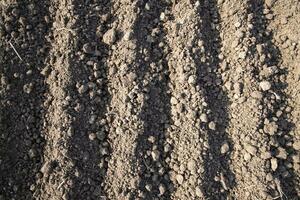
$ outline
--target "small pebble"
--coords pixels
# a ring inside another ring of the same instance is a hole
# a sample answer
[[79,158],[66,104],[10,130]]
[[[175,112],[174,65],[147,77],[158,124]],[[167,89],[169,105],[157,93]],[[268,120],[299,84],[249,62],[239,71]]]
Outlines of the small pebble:
[[293,147],[294,149],[299,151],[300,149],[300,140],[298,141],[297,141],[293,143]]
[[277,154],[276,157],[281,159],[285,159],[283,160],[287,159],[287,153],[285,149],[281,147],[280,146],[277,150]]
[[163,21],[165,20],[165,13],[163,11],[160,15],[160,20]]
[[229,150],[229,146],[227,142],[225,142],[221,147],[221,154],[226,154]]
[[236,82],[235,84],[234,82],[233,88],[235,93],[237,94],[241,94],[242,92],[242,83],[238,82]]
[[83,45],[83,52],[87,54],[92,54],[94,52],[93,49],[92,45],[88,43],[87,43]]
[[196,187],[196,191],[195,189],[196,195],[198,197],[203,197],[203,194],[200,188],[201,187]]
[[278,126],[276,123],[277,122],[273,122],[265,124],[263,129],[265,133],[272,135],[273,135],[277,132]]
[[97,137],[98,136],[94,133],[90,133],[89,135],[89,139],[92,141],[96,139]]
[[266,160],[271,158],[272,156],[271,152],[264,152],[261,154],[261,158]]
[[145,185],[146,190],[150,192],[152,190],[152,186],[150,184],[146,184],[146,187]]
[[187,164],[187,169],[191,171],[194,171],[196,168],[196,162],[194,160],[190,160]]
[[263,81],[259,83],[259,85],[263,91],[267,91],[267,90],[271,89],[271,83],[267,81]]
[[184,179],[184,178],[181,174],[177,174],[176,177],[177,182],[181,185],[183,183]]
[[85,93],[88,89],[88,85],[84,84],[82,85],[78,88],[79,95],[80,94],[81,94]]
[[208,125],[209,129],[214,130],[216,130],[216,126],[215,122],[211,121]]
[[245,162],[246,161],[249,161],[251,158],[251,154],[247,152],[246,152],[243,157],[244,157]]
[[208,118],[206,113],[202,113],[200,116],[200,119],[201,121],[206,123],[207,121],[208,123]]
[[129,41],[132,37],[132,31],[127,31],[124,35],[123,37],[125,41]]
[[275,1],[276,0],[265,0],[265,2],[266,6],[270,8],[271,7],[272,7]]
[[237,28],[241,27],[241,23],[242,22],[238,21],[234,23],[234,26]]
[[151,152],[151,155],[154,161],[158,161],[160,156],[160,152],[157,150],[155,150]]
[[271,169],[274,171],[276,171],[277,167],[278,167],[278,163],[276,158],[272,158],[270,162],[271,162]]
[[109,45],[115,44],[114,43],[116,40],[116,31],[114,28],[109,30],[103,35],[103,42]]
[[166,187],[162,184],[160,184],[159,187],[159,195],[162,196],[166,191]]
[[246,151],[252,155],[256,155],[257,152],[257,148],[254,146],[250,144],[245,144],[244,147]]
[[190,77],[189,75],[188,82],[188,83],[192,85],[196,84],[196,81],[197,79],[195,75],[191,75]]

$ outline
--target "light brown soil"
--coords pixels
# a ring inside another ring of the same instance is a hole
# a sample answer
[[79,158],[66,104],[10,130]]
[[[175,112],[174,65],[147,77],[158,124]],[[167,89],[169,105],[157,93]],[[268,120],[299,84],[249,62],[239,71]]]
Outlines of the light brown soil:
[[300,25],[300,4],[297,0],[91,0],[0,0],[0,200],[81,200],[108,199],[112,200],[159,199],[185,200],[196,199],[219,200],[232,199],[243,200],[272,199],[295,200],[300,199]]

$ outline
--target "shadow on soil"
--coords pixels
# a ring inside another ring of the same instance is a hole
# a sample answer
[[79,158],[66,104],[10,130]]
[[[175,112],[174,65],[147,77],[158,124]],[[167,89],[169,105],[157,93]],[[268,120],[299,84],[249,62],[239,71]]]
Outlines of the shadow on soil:
[[[0,88],[1,92],[0,97],[1,101],[0,142],[0,198],[9,199],[33,199],[33,195],[29,187],[35,183],[36,177],[42,164],[44,141],[42,133],[43,119],[42,111],[44,98],[43,94],[48,90],[44,82],[44,78],[40,73],[44,64],[48,51],[46,37],[51,27],[44,22],[45,16],[49,14],[48,8],[49,1],[44,1],[40,4],[39,1],[32,1],[30,8],[26,2],[19,0],[14,4],[9,6],[6,12],[3,11],[0,17],[0,21],[3,20],[10,25],[12,29],[10,33],[6,32],[2,38],[5,45],[3,48],[3,57],[0,57],[0,73],[2,74]],[[8,41],[12,43],[24,61],[20,61],[13,49],[9,46]],[[33,84],[32,90],[29,94],[24,91],[25,85]],[[26,74],[27,70],[32,70],[32,74]],[[7,22],[8,16],[13,21]],[[15,34],[10,34],[13,30]]]
[[[101,5],[98,1],[88,0],[90,1],[75,1],[74,11],[79,17],[78,22],[75,26],[78,30],[79,41],[78,46],[78,52],[82,49],[83,45],[87,43],[91,45],[100,52],[100,56],[86,54],[82,61],[71,60],[73,67],[72,75],[75,81],[81,84],[87,84],[91,82],[95,83],[96,89],[88,89],[88,91],[82,94],[77,93],[77,90],[74,94],[76,101],[76,105],[80,105],[78,110],[71,115],[76,117],[73,123],[74,133],[69,141],[68,148],[68,154],[70,158],[74,163],[78,176],[74,176],[74,171],[70,172],[73,185],[68,193],[68,197],[72,199],[98,199],[106,196],[104,189],[104,179],[106,175],[110,149],[107,139],[108,131],[105,120],[106,119],[107,107],[110,104],[111,98],[108,91],[108,79],[107,81],[108,67],[106,61],[108,54],[108,46],[99,42],[99,35],[97,35],[97,28],[101,27],[101,32],[108,30],[109,18],[105,21],[101,21],[95,13],[96,12],[102,16],[106,14],[110,15],[111,4],[110,0],[101,1]],[[94,77],[95,67],[100,73],[100,77]],[[97,139],[91,139],[93,134],[96,134]],[[95,95],[91,95],[92,90]],[[92,64],[87,64],[88,61]],[[70,91],[74,90],[73,87]]]
[[[265,64],[269,67],[274,66],[279,66],[279,72],[268,79],[274,84],[274,92],[280,95],[281,99],[276,101],[272,109],[267,109],[266,112],[267,118],[270,119],[275,116],[278,111],[283,111],[283,112],[278,119],[277,123],[278,127],[278,131],[275,135],[270,138],[270,140],[278,144],[282,147],[289,153],[292,155],[296,152],[292,147],[286,145],[294,139],[290,133],[294,126],[288,118],[285,110],[282,110],[282,107],[286,107],[286,103],[288,98],[284,91],[287,86],[280,78],[281,75],[286,75],[287,71],[280,67],[282,58],[280,51],[276,45],[272,41],[274,36],[267,30],[268,22],[264,14],[264,1],[260,0],[257,1],[249,1],[248,6],[249,9],[248,12],[253,14],[252,23],[255,28],[251,34],[256,38],[256,44],[264,44],[264,52],[266,56],[266,61],[261,64]],[[284,194],[281,199],[298,199],[296,188],[297,186],[295,179],[296,175],[293,170],[293,168],[286,168],[284,164],[284,160],[279,160],[279,166],[277,170],[272,173],[274,179],[280,180],[280,184]],[[269,193],[274,197],[278,197],[279,193],[278,188],[270,188]],[[271,150],[274,157],[278,153],[276,146],[271,146]],[[273,101],[271,97],[272,94],[268,93],[265,97],[268,101]],[[256,50],[256,46],[252,46],[251,50],[254,54]],[[260,68],[255,71],[257,77],[261,69]],[[260,128],[263,128],[263,121]]]
[[[166,144],[165,135],[167,128],[166,124],[170,124],[170,96],[168,86],[169,79],[168,66],[164,53],[163,47],[159,47],[159,43],[164,41],[165,37],[163,26],[159,19],[160,13],[165,9],[166,5],[163,5],[161,1],[151,0],[146,2],[150,5],[151,10],[147,11],[145,8],[146,1],[142,1],[137,5],[140,12],[135,23],[134,28],[135,37],[138,46],[136,62],[138,66],[137,74],[141,88],[146,92],[140,117],[144,124],[143,131],[139,136],[137,140],[137,146],[135,152],[140,168],[139,173],[140,179],[139,186],[139,190],[143,192],[143,199],[152,199],[156,198],[165,199],[170,199],[170,193],[168,189],[166,191],[163,195],[160,195],[159,184],[160,183],[167,187],[171,185],[169,176],[168,175],[169,167],[166,162],[166,159],[169,155],[163,151]],[[152,35],[154,39],[153,43],[146,42],[147,38]],[[149,152],[156,152],[159,158],[154,158]],[[151,191],[147,191],[146,186],[147,185],[152,187]]]
[[[210,130],[206,125],[202,124],[200,129],[208,129],[208,141],[209,147],[207,154],[204,158],[204,169],[205,169],[202,189],[205,198],[212,199],[225,199],[228,197],[228,193],[231,188],[235,186],[235,176],[231,171],[229,167],[230,165],[230,156],[228,153],[224,155],[221,154],[220,149],[223,143],[227,141],[230,146],[232,143],[226,132],[226,128],[229,122],[228,110],[229,100],[227,94],[222,88],[222,80],[220,75],[218,72],[220,64],[220,60],[218,58],[221,46],[220,41],[220,34],[217,27],[212,27],[220,23],[220,17],[218,12],[217,3],[215,0],[210,1],[205,1],[200,5],[199,14],[201,17],[203,25],[198,25],[203,28],[199,31],[202,35],[205,49],[205,52],[199,54],[206,57],[206,61],[202,61],[198,58],[194,58],[198,67],[197,73],[199,86],[208,105],[206,109],[210,111],[208,118],[216,123],[216,130]],[[224,177],[224,181],[225,185],[223,185],[219,182],[215,181],[215,176],[220,177]]]

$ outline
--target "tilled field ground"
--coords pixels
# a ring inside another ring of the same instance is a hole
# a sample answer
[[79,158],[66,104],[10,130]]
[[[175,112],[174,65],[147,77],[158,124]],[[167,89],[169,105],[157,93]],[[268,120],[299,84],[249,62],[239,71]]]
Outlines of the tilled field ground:
[[0,0],[0,200],[84,200],[107,200],[164,199],[181,200],[204,199],[214,200],[239,199],[259,200],[266,199],[300,200],[300,14],[300,1],[294,0],[77,0]]

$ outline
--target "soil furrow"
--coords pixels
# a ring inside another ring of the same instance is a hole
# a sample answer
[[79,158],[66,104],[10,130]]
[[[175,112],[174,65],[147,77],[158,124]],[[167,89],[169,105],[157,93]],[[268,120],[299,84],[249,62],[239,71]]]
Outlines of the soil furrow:
[[173,150],[171,153],[170,166],[171,169],[170,176],[176,190],[172,194],[172,199],[203,199],[207,196],[202,189],[207,189],[204,186],[206,180],[204,159],[207,155],[205,150],[209,148],[208,139],[208,126],[215,129],[215,122],[208,118],[207,104],[204,89],[201,87],[199,70],[200,66],[199,62],[201,58],[199,52],[204,51],[204,42],[201,37],[202,35],[203,21],[199,15],[199,11],[202,6],[199,2],[192,3],[189,1],[182,1],[173,5],[172,14],[174,18],[168,25],[168,41],[171,51],[168,61],[170,69],[170,85],[172,93],[171,102],[171,114],[173,122],[169,130],[169,136],[172,142]]
[[[292,150],[286,162],[281,162],[289,171],[293,170],[285,180],[283,177],[283,183],[284,191],[288,198],[293,199],[299,198],[300,194],[300,155],[300,143],[299,124],[298,122],[300,118],[300,91],[298,85],[300,77],[300,69],[298,65],[300,60],[299,51],[299,41],[297,44],[297,41],[300,35],[299,28],[299,14],[295,11],[300,8],[299,2],[293,1],[289,5],[284,1],[279,1],[269,7],[272,19],[279,19],[277,20],[268,20],[267,30],[272,30],[273,36],[273,42],[281,52],[281,65],[285,71],[286,80],[285,78],[284,81],[287,85],[284,91],[286,94],[287,105],[286,109],[291,110],[290,114],[284,111],[287,119],[291,119],[294,126],[292,130],[288,133],[288,137],[285,131],[283,137],[287,137],[288,140],[285,145],[288,150]],[[282,173],[282,175],[287,175],[287,173]]]
[[235,177],[230,168],[229,165],[231,165],[230,158],[230,150],[232,147],[232,142],[228,135],[227,127],[229,122],[228,108],[229,104],[229,99],[225,91],[222,87],[223,83],[221,73],[222,73],[221,62],[224,60],[221,52],[221,41],[219,29],[221,29],[220,22],[219,8],[216,0],[209,1],[211,2],[203,1],[200,5],[201,9],[198,9],[199,14],[201,15],[202,23],[200,31],[202,35],[201,39],[202,43],[201,46],[203,50],[200,54],[200,58],[195,58],[198,68],[197,73],[200,89],[207,104],[204,110],[211,122],[205,125],[208,132],[207,140],[209,146],[205,153],[204,161],[204,179],[202,187],[205,197],[211,199],[218,199],[227,198],[230,191],[235,184]]
[[[221,33],[221,38],[223,42],[223,50],[221,56],[225,58],[222,64],[224,87],[228,92],[231,104],[229,108],[230,120],[228,130],[233,142],[233,147],[231,157],[233,163],[231,167],[236,177],[236,188],[232,191],[232,195],[238,199],[242,198],[251,199],[263,199],[267,198],[269,170],[266,164],[269,153],[269,139],[267,135],[259,131],[259,125],[263,120],[264,107],[262,90],[259,84],[256,73],[257,69],[257,63],[252,62],[259,56],[257,52],[250,53],[252,45],[255,45],[255,39],[251,33],[251,28],[255,25],[249,22],[249,16],[254,15],[249,12],[247,2],[233,1],[224,3],[221,5],[221,15],[223,31]],[[228,14],[222,10],[232,10]]]
[[253,25],[252,33],[256,40],[256,46],[252,48],[260,47],[265,56],[259,60],[261,68],[259,72],[259,75],[271,83],[271,90],[266,92],[264,102],[265,100],[265,113],[264,111],[265,119],[261,123],[260,127],[265,133],[270,135],[270,151],[272,155],[271,161],[271,165],[273,180],[272,179],[273,185],[269,185],[269,192],[273,198],[278,198],[276,197],[291,199],[297,195],[296,190],[294,169],[290,167],[290,163],[295,152],[291,144],[293,143],[293,138],[290,132],[293,129],[294,125],[289,117],[291,110],[287,103],[287,97],[284,91],[286,84],[287,68],[282,65],[281,54],[278,48],[274,43],[273,34],[270,30],[266,30],[269,22],[271,11],[266,8],[263,1],[258,1],[249,3],[251,12],[253,13]]
[[103,2],[91,1],[74,1],[74,13],[78,18],[78,22],[73,26],[80,27],[78,31],[77,55],[71,58],[71,63],[76,71],[73,72],[73,79],[76,83],[77,92],[74,98],[74,113],[72,113],[74,120],[72,124],[72,135],[69,141],[68,148],[68,155],[74,162],[75,167],[74,171],[75,175],[72,181],[71,189],[68,195],[73,199],[97,199],[105,197],[103,183],[107,168],[107,161],[109,153],[109,145],[107,141],[107,133],[108,129],[106,119],[106,107],[110,100],[107,85],[107,70],[106,59],[108,55],[108,45],[103,42],[103,36],[107,30],[107,24],[110,17],[110,1],[101,1]]
[[140,67],[137,74],[142,81],[140,86],[142,94],[144,92],[144,100],[140,115],[140,118],[143,122],[143,131],[139,135],[137,139],[137,146],[135,151],[135,155],[139,163],[139,196],[144,199],[152,199],[156,198],[165,199],[170,199],[170,179],[168,175],[168,167],[166,160],[172,147],[166,141],[166,132],[169,124],[170,112],[170,97],[168,89],[168,69],[165,52],[169,50],[164,42],[165,32],[163,26],[163,21],[160,17],[164,10],[165,5],[158,1],[149,1],[146,3],[139,2],[138,7],[140,11],[135,22],[134,28],[136,36],[137,50],[136,62]]
[[47,40],[48,31],[51,29],[48,6],[50,1],[45,1],[42,3],[38,1],[33,1],[29,4],[23,1],[13,1],[9,2],[1,2],[1,14],[0,18],[1,24],[0,34],[2,51],[0,57],[0,73],[1,80],[0,95],[1,103],[0,107],[1,111],[0,160],[0,198],[9,199],[32,199],[35,188],[35,179],[39,176],[38,172],[42,163],[42,152],[44,144],[44,138],[42,130],[44,113],[43,106],[44,95],[47,91],[47,87],[44,82],[44,78],[41,73],[48,50],[49,44]]
[[49,199],[53,200],[72,199],[109,199],[113,200],[140,199],[266,199],[300,199],[300,86],[300,50],[300,5],[299,0],[73,0],[0,0],[0,199]]
[[137,46],[135,36],[134,24],[137,19],[137,13],[140,12],[137,6],[137,2],[129,0],[125,1],[114,1],[112,10],[113,16],[113,21],[111,24],[110,31],[116,33],[117,37],[110,41],[110,54],[108,62],[109,70],[108,80],[109,80],[108,88],[111,96],[111,103],[109,106],[108,118],[109,124],[109,138],[112,150],[111,154],[111,158],[108,164],[108,170],[106,180],[106,191],[110,199],[128,199],[133,198],[137,194],[139,178],[138,177],[138,162],[135,156],[136,143],[138,136],[142,131],[143,124],[139,118],[142,106],[143,96],[140,92],[140,77],[137,77],[137,72],[141,66],[136,61],[137,51],[136,53]]
[[68,156],[68,148],[72,135],[72,123],[74,120],[71,114],[73,110],[71,105],[74,95],[75,84],[73,79],[77,69],[72,65],[71,58],[76,50],[77,40],[77,32],[73,29],[76,22],[76,18],[74,14],[73,0],[67,0],[65,1],[52,1],[50,9],[53,15],[53,33],[51,37],[52,44],[49,56],[47,60],[47,64],[43,70],[49,89],[44,105],[46,111],[44,128],[46,143],[44,150],[44,161],[43,165],[40,169],[41,173],[41,177],[37,182],[37,189],[34,196],[38,199],[67,199],[74,175],[74,161]]

